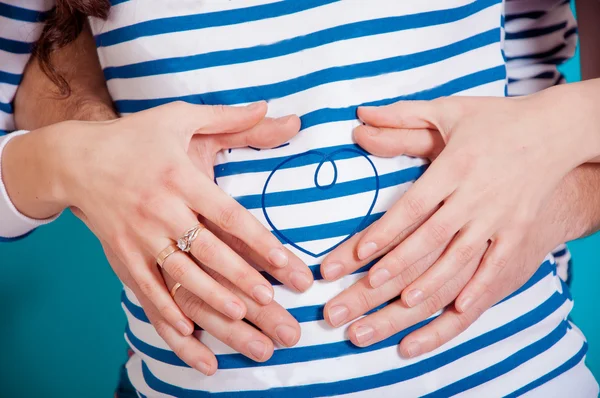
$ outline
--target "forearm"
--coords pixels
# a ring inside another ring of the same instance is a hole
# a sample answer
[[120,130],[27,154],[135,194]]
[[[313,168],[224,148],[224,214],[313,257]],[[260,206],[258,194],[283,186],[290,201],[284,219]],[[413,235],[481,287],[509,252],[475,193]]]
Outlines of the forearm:
[[59,90],[51,80],[45,75],[36,59],[32,59],[28,65],[14,102],[16,127],[20,129],[31,130],[66,120],[83,120],[96,121],[113,119],[117,117],[110,98],[99,62],[94,41],[90,29],[86,26],[78,38],[68,45],[54,52],[51,58],[52,64],[69,85],[70,93],[67,97],[59,94]]
[[600,77],[600,0],[576,0],[579,30],[580,44],[580,58],[582,79],[585,80]]

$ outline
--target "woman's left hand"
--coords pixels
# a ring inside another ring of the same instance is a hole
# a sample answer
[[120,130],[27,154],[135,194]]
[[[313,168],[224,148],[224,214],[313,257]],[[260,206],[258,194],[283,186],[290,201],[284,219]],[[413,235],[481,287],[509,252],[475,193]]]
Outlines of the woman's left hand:
[[369,152],[382,156],[412,155],[436,159],[427,171],[383,218],[341,246],[324,259],[321,270],[325,279],[333,280],[354,271],[375,258],[384,255],[383,259],[373,266],[368,276],[329,302],[325,309],[325,318],[334,326],[342,325],[402,293],[402,299],[354,323],[349,331],[352,341],[359,346],[370,345],[425,319],[454,301],[455,305],[436,320],[405,338],[400,347],[405,356],[414,356],[433,349],[465,330],[482,312],[524,284],[535,271],[544,257],[562,239],[561,231],[552,231],[553,213],[548,210],[563,203],[554,189],[568,172],[595,155],[582,150],[574,155],[579,137],[565,137],[566,123],[558,114],[539,120],[546,98],[540,95],[517,99],[475,98],[446,98],[429,102],[406,102],[380,108],[359,108],[359,117],[369,126],[359,126],[355,131],[356,141]]
[[463,313],[494,283],[499,272],[511,262],[521,243],[532,231],[532,227],[544,204],[563,177],[573,169],[596,156],[588,145],[590,132],[570,130],[569,118],[556,112],[556,100],[550,91],[531,96],[511,99],[499,98],[451,97],[432,101],[401,102],[381,108],[360,108],[357,115],[368,125],[358,127],[355,132],[355,140],[370,153],[382,156],[395,156],[405,154],[435,158],[429,168],[384,216],[370,227],[358,242],[356,255],[362,260],[376,257],[405,230],[426,217],[426,221],[400,244],[373,266],[369,273],[369,283],[375,289],[397,275],[423,257],[450,242],[443,254],[424,274],[403,291],[402,298],[406,305],[414,306],[424,301],[460,272],[484,249],[485,255],[477,271],[455,302],[457,309]]

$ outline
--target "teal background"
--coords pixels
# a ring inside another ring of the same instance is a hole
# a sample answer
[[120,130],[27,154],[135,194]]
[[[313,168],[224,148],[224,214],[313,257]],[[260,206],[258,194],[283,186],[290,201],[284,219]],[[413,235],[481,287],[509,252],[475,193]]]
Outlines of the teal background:
[[[23,240],[0,244],[0,398],[52,397],[71,398],[79,397],[94,398],[111,397],[116,383],[120,364],[124,363],[126,347],[123,337],[124,319],[120,306],[120,284],[105,260],[100,246],[92,234],[71,213],[66,212],[56,223],[42,228]],[[598,286],[600,279],[600,233],[591,237],[573,242],[569,246],[573,252],[574,273],[572,290],[576,305],[572,313],[574,322],[582,329],[590,344],[587,364],[600,379],[600,321],[597,314]],[[564,70],[570,82],[579,80],[578,60],[574,59],[565,66]]]

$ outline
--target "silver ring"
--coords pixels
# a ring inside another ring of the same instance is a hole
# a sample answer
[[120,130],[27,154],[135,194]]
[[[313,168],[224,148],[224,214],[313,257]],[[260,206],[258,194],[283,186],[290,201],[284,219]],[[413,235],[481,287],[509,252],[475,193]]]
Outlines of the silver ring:
[[199,223],[185,232],[182,237],[177,240],[177,247],[182,251],[188,253],[191,249],[192,242],[197,238],[200,231],[206,227],[203,224]]

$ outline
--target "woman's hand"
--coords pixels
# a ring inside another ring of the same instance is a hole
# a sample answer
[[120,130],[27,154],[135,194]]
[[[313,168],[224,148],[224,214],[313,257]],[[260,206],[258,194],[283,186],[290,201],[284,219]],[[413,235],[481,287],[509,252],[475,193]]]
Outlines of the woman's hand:
[[369,152],[382,156],[395,156],[405,154],[435,158],[428,170],[386,214],[369,228],[357,244],[358,259],[374,259],[406,229],[425,218],[423,224],[373,266],[369,273],[369,284],[375,288],[398,275],[420,259],[451,242],[443,254],[426,272],[403,291],[402,298],[406,305],[415,306],[423,302],[459,273],[490,243],[479,268],[456,301],[457,310],[464,312],[494,283],[500,271],[514,259],[521,243],[533,230],[534,223],[549,196],[562,178],[577,166],[597,156],[597,139],[587,131],[573,131],[566,117],[555,114],[555,97],[549,92],[517,99],[453,97],[426,102],[401,102],[381,108],[359,108],[358,115],[365,124],[355,130],[356,141]]
[[[259,103],[244,108],[197,106],[181,103],[174,103],[110,122],[96,123],[65,122],[22,136],[34,140],[37,133],[64,143],[48,158],[56,160],[50,168],[60,183],[54,185],[53,194],[63,206],[75,206],[86,216],[88,225],[97,236],[109,246],[126,266],[139,288],[165,319],[185,335],[192,333],[192,325],[173,301],[155,264],[156,255],[191,227],[204,218],[243,243],[263,260],[259,265],[283,283],[299,291],[307,289],[312,282],[312,273],[248,212],[216,186],[211,176],[215,153],[225,147],[246,146],[252,137],[272,137],[262,140],[265,145],[286,141],[298,132],[298,118],[264,119],[267,104]],[[258,303],[268,305],[273,299],[272,286],[262,275],[208,229],[203,229],[192,245],[191,254],[202,264],[221,275]],[[243,300],[211,277],[182,252],[176,252],[162,265],[172,278],[219,312],[237,320],[245,318],[247,307]],[[198,171],[198,165],[204,165],[207,172]],[[188,156],[188,151],[195,151],[195,156]],[[192,140],[193,136],[206,138]]]

